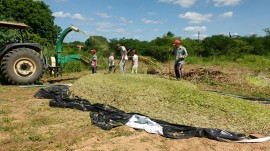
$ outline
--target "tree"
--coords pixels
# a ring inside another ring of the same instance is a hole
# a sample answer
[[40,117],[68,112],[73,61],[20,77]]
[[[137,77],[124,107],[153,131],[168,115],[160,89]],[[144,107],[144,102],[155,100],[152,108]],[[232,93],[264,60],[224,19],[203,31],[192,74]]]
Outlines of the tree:
[[270,28],[267,28],[263,29],[266,34],[266,37],[270,37]]
[[23,0],[2,0],[0,1],[0,5],[1,15],[2,15],[4,20],[8,21],[12,19],[13,21],[18,22],[24,23],[30,26],[29,31],[31,32],[30,33],[39,35],[41,38],[45,38],[49,41],[53,43],[55,43],[60,32],[61,32],[61,28],[59,26],[55,25],[54,24],[54,16],[52,16],[52,13],[48,5],[46,5],[43,1]]
[[169,31],[167,34],[168,37],[174,37],[174,34],[173,33]]
[[198,54],[204,56],[208,56],[215,55],[213,56],[226,55],[234,53],[232,51],[232,50],[234,42],[232,38],[224,36],[225,35],[213,35],[212,37],[208,37],[203,40],[202,42],[203,50],[200,52],[203,54]]
[[92,50],[90,49],[96,49],[98,53],[99,52],[102,52],[102,54],[107,55],[108,55],[109,51],[108,53],[109,49],[109,45],[108,41],[105,37],[101,36],[92,36],[86,40],[85,43],[86,49]]

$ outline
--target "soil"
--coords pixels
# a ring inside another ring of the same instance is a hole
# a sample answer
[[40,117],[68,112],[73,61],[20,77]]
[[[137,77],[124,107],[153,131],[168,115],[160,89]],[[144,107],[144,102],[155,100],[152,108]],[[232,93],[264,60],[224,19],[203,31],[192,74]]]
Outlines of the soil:
[[[187,151],[211,151],[213,150],[220,151],[270,151],[270,141],[261,143],[243,143],[225,142],[221,142],[205,138],[176,139],[165,138],[159,135],[155,134],[150,134],[143,131],[135,130],[126,126],[122,126],[112,129],[110,132],[101,130],[101,134],[97,133],[89,134],[89,137],[83,137],[75,143],[68,147],[72,150],[78,150],[82,151],[95,150],[163,150],[180,151],[178,150]],[[4,86],[0,85],[0,98],[4,98],[7,102],[13,102],[15,106],[17,101],[13,95],[20,95],[20,99],[22,97],[25,103],[24,103],[23,107],[34,108],[33,106],[39,106],[43,103],[39,100],[34,98],[34,94],[41,88],[20,88],[17,86]],[[193,79],[202,80],[206,72],[209,77],[224,82],[228,82],[232,77],[226,74],[221,71],[217,70],[205,69],[201,68],[197,68],[192,70],[188,69],[185,71],[186,79]],[[78,78],[89,73],[81,73],[79,74],[70,74],[63,77],[53,78],[44,78],[42,83],[71,83]],[[0,144],[3,148],[0,147],[0,150],[14,150],[14,142],[9,142],[7,141],[11,136],[0,133]],[[15,115],[17,120],[23,120],[27,119],[31,115],[26,114],[22,109],[18,109],[18,113]],[[132,133],[126,136],[112,137],[111,138],[112,132],[117,132],[120,131],[129,131]],[[64,144],[66,139],[61,138]],[[44,112],[43,114],[52,114]],[[1,142],[5,142],[4,146]],[[13,146],[13,149],[8,147]],[[48,147],[48,150],[51,150],[50,147]],[[21,148],[17,148],[16,150]],[[50,146],[49,144],[46,145]]]

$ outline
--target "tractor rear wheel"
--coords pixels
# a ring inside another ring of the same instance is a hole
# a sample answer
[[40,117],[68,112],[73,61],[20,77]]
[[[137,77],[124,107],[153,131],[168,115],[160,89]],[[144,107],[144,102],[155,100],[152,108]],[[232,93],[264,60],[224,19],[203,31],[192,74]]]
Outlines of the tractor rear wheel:
[[20,85],[23,84],[32,84],[40,80],[44,72],[44,63],[41,58],[39,53],[29,48],[17,48],[10,51],[4,56],[2,61],[1,64],[1,71],[4,78],[8,83]]

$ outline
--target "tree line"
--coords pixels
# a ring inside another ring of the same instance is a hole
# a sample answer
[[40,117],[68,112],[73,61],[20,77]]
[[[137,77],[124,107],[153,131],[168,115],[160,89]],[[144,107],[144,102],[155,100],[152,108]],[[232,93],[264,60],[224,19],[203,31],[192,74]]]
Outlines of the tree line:
[[[114,50],[116,45],[119,43],[124,45],[127,49],[131,49],[131,50],[135,49],[139,55],[150,56],[158,60],[163,62],[169,59],[170,55],[168,50],[173,47],[173,43],[175,39],[181,39],[181,45],[186,46],[189,55],[201,57],[220,56],[229,56],[238,57],[249,54],[254,55],[260,55],[265,56],[270,54],[270,36],[258,36],[254,35],[248,36],[239,36],[233,37],[222,35],[215,35],[206,38],[202,40],[198,40],[187,38],[184,39],[180,37],[175,37],[170,35],[169,32],[167,34],[150,41],[140,41],[136,39],[127,39],[123,38],[117,39],[110,39],[110,42],[103,42],[103,44],[108,45],[109,50],[106,49],[98,49],[100,44],[89,42],[96,38],[98,39],[100,37],[91,37],[87,39],[85,43],[88,48],[92,47],[96,48],[106,54],[110,50]],[[116,51],[116,55],[120,53]]]

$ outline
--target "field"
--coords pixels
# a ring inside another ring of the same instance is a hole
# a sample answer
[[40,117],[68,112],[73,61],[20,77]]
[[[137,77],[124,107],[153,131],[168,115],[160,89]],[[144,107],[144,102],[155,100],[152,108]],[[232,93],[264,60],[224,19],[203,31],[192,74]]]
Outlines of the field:
[[[70,90],[75,94],[90,101],[92,103],[102,103],[112,105],[126,112],[135,112],[143,114],[153,118],[164,120],[169,122],[191,126],[210,128],[219,128],[241,133],[250,134],[256,133],[266,136],[270,136],[270,107],[266,101],[251,101],[223,95],[211,91],[223,92],[227,94],[244,96],[252,98],[261,98],[270,99],[270,75],[268,71],[259,70],[234,64],[230,66],[210,65],[203,66],[187,64],[184,68],[185,79],[178,81],[173,77],[172,68],[168,64],[164,64],[162,70],[149,69],[146,65],[141,64],[140,74],[135,75],[128,73],[125,75],[120,75],[118,70],[113,74],[109,74],[104,70],[95,75],[85,72],[65,74],[61,77],[54,78],[50,77],[44,77],[41,81],[45,84],[72,83]],[[248,143],[244,144],[229,142],[220,142],[206,138],[172,139],[166,138],[156,134],[150,134],[143,131],[133,129],[126,126],[120,126],[109,131],[105,131],[91,124],[89,113],[71,109],[53,108],[49,106],[49,100],[45,99],[37,99],[33,96],[41,87],[22,88],[18,86],[12,86],[0,85],[0,150],[185,150],[192,151],[202,150],[249,151],[258,150],[267,151],[270,147],[270,142],[258,143]]]

